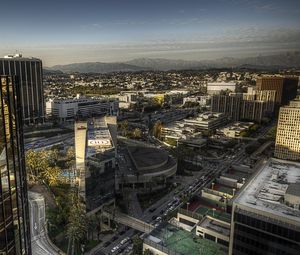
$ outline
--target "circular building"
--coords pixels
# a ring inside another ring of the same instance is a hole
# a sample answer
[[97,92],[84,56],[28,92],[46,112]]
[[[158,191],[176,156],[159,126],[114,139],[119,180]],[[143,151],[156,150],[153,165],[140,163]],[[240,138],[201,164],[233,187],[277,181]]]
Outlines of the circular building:
[[[172,157],[165,151],[161,149],[153,147],[148,147],[140,145],[128,145],[124,154],[121,156],[120,161],[124,163],[122,167],[120,165],[119,170],[120,170],[117,174],[117,189],[125,186],[134,188],[153,189],[160,188],[166,184],[167,178],[171,177],[176,174],[177,168],[177,164],[176,160]],[[126,164],[126,167],[123,166]]]

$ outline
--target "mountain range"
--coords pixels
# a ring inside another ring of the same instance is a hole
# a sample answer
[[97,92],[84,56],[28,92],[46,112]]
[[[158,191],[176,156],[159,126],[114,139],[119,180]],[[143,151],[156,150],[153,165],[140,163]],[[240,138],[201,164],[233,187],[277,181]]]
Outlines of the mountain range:
[[290,52],[288,53],[274,55],[243,58],[231,58],[227,57],[214,60],[191,61],[181,60],[174,60],[159,58],[143,58],[135,59],[125,62],[116,62],[112,63],[94,62],[77,63],[64,65],[56,65],[45,69],[49,72],[60,71],[67,73],[77,72],[82,73],[98,73],[121,72],[131,72],[153,70],[159,71],[178,70],[197,70],[213,68],[242,68],[265,69],[292,68],[300,68],[300,52]]

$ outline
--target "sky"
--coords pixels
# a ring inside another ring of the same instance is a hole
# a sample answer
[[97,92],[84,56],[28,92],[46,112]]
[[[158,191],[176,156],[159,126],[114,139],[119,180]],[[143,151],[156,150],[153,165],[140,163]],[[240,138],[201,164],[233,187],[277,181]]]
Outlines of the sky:
[[19,52],[26,56],[34,56],[42,59],[44,66],[83,62],[120,62],[140,58],[159,58],[193,60],[215,59],[225,57],[235,57],[239,58],[252,56],[276,54],[280,52],[300,51],[300,0],[146,0],[21,0],[1,1],[0,18],[0,56],[12,53]]

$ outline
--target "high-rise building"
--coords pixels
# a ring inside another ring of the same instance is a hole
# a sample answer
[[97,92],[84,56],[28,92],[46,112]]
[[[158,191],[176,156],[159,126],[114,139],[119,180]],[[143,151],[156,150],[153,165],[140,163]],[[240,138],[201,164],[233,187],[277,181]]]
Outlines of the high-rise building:
[[299,208],[300,202],[300,191],[299,174],[300,164],[289,161],[271,159],[263,163],[253,178],[246,183],[241,191],[234,200],[233,204],[232,213],[229,255],[244,255],[248,254],[259,255],[294,255],[299,254],[300,246],[300,212]]
[[240,109],[241,103],[243,100],[242,96],[238,96],[235,94],[234,96],[226,95],[213,95],[211,99],[211,111],[214,112],[219,112],[223,113],[235,121],[240,119]]
[[243,120],[261,122],[265,116],[266,117],[271,116],[274,110],[274,103],[276,92],[274,91],[252,91],[252,90],[247,93],[231,93],[228,95],[213,95],[211,101],[211,110],[214,112],[222,112],[234,121]]
[[22,132],[22,119],[20,99],[20,93],[18,84],[15,78],[11,76],[0,76],[0,164],[0,250],[0,254],[31,254],[30,249],[30,234],[27,192],[25,167],[24,162],[24,150]]
[[87,213],[95,213],[102,209],[104,205],[108,205],[114,202],[115,180],[115,164],[117,135],[116,124],[116,117],[110,116],[112,117],[91,118],[86,121],[77,121],[75,124],[75,139],[76,161],[76,168],[79,174],[79,193],[85,204]]
[[44,115],[44,101],[42,75],[42,61],[38,59],[34,58],[24,58],[19,54],[14,55],[10,55],[0,58],[0,75],[14,75],[18,76],[19,84],[20,88],[20,97],[22,108],[23,119],[25,124],[35,123],[43,121]]
[[275,149],[274,153],[275,157],[282,159],[293,160],[300,160],[300,96],[298,98],[290,102],[290,105],[282,107],[280,109],[278,122],[276,138]]
[[290,100],[294,99],[295,98],[297,94],[298,82],[298,77],[290,77],[270,76],[265,76],[261,77],[258,77],[256,82],[256,86],[257,90],[263,91],[264,90],[275,90],[276,92],[276,100],[275,100],[277,107],[279,106],[288,104]]

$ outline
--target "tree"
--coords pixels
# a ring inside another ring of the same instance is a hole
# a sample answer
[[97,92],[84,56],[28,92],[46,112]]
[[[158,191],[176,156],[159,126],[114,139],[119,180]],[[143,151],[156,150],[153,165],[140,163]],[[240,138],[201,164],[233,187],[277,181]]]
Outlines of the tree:
[[133,241],[133,247],[132,254],[135,255],[142,255],[143,253],[143,240],[137,236],[136,236],[132,239]]
[[158,121],[154,124],[153,129],[153,136],[159,139],[161,138],[162,129],[162,125],[161,121]]
[[267,133],[267,137],[268,137],[273,140],[275,140],[277,131],[277,126],[273,126],[273,127],[269,129]]
[[122,135],[125,136],[126,136],[128,131],[128,125],[129,127],[128,122],[126,119],[125,121],[121,122],[120,126],[121,132],[122,130]]
[[150,249],[146,249],[143,254],[146,255],[153,255],[153,253]]
[[137,139],[140,138],[141,138],[142,133],[140,129],[139,128],[135,128],[132,134],[133,134],[133,137]]
[[74,253],[76,249],[76,247],[78,248],[81,243],[85,241],[84,239],[85,239],[87,231],[87,221],[85,209],[84,205],[80,202],[77,192],[78,191],[73,191],[70,196],[71,198],[71,204],[69,218],[67,228],[67,236],[69,239],[67,255],[68,254],[74,255]]
[[61,170],[60,168],[55,166],[56,167],[52,167],[48,166],[46,170],[42,171],[40,175],[40,178],[44,181],[50,186],[57,185],[59,180],[59,176],[61,172]]
[[58,160],[60,155],[58,149],[53,149],[55,150],[50,150],[49,152],[48,159],[49,157],[49,162],[52,166],[56,166]]
[[26,168],[28,172],[29,179],[30,179],[35,182],[36,181],[37,181],[42,173],[43,172],[49,167],[48,156],[46,152],[42,151],[39,152],[39,151],[28,150],[25,155],[25,158]]

